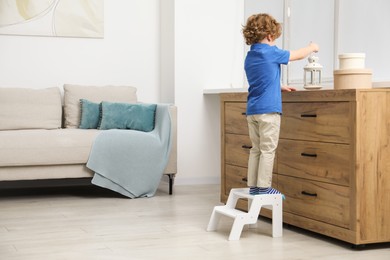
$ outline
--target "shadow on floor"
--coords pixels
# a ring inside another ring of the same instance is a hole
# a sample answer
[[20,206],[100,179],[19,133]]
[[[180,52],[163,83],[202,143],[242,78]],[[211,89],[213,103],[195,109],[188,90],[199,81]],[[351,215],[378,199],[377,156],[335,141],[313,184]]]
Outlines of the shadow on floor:
[[8,188],[4,188],[0,189],[0,200],[9,197],[29,197],[33,196],[37,197],[42,196],[69,196],[92,197],[103,197],[124,198],[129,199],[126,197],[121,195],[110,190],[106,189],[90,184],[91,185],[69,186],[43,187],[26,187]]
[[[0,181],[0,199],[8,197],[38,196],[45,196],[49,195],[53,196],[65,196],[98,197],[108,197],[129,199],[129,198],[113,191],[91,184],[92,178],[80,178],[76,179],[63,179],[41,180],[6,181]],[[156,194],[165,193],[165,187],[158,187]],[[159,189],[163,188],[163,190]]]

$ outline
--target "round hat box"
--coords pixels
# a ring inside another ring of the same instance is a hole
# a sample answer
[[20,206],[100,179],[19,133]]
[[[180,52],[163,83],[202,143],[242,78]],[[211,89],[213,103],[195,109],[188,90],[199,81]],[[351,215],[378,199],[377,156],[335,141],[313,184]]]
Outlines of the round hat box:
[[346,53],[338,55],[339,61],[339,68],[340,70],[351,69],[364,69],[365,67],[365,53]]
[[334,89],[368,89],[372,88],[372,71],[369,69],[349,69],[347,70],[334,70]]

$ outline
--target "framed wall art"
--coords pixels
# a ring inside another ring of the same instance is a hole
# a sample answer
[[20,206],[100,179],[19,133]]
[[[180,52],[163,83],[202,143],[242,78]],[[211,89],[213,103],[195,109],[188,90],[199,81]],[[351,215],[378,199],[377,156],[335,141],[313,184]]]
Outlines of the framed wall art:
[[104,0],[0,0],[0,34],[9,35],[30,35],[41,36],[64,37],[104,38]]

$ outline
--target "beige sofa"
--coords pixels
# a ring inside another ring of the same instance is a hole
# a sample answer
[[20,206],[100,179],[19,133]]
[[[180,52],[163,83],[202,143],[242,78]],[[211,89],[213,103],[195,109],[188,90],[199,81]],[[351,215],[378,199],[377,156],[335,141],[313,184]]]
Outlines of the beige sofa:
[[[80,117],[80,99],[85,99],[95,102],[103,101],[133,103],[137,102],[136,88],[125,86],[94,86],[64,85],[63,91],[56,87],[41,89],[9,88],[0,88],[0,182],[2,187],[13,186],[21,181],[52,180],[69,180],[73,183],[80,181],[89,181],[94,173],[85,166],[95,137],[103,130],[91,129],[79,129]],[[176,154],[176,106],[170,105],[170,111],[172,122],[172,146],[169,161],[163,173],[169,177],[169,193],[172,194],[173,181],[177,171]]]

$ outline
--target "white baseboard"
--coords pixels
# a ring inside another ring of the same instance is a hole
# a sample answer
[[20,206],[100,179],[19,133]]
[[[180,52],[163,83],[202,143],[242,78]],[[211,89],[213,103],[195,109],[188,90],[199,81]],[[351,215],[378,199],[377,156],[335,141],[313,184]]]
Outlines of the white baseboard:
[[182,178],[178,175],[176,178],[175,176],[174,185],[196,185],[213,184],[220,184],[221,182],[220,177],[214,177],[196,178]]

